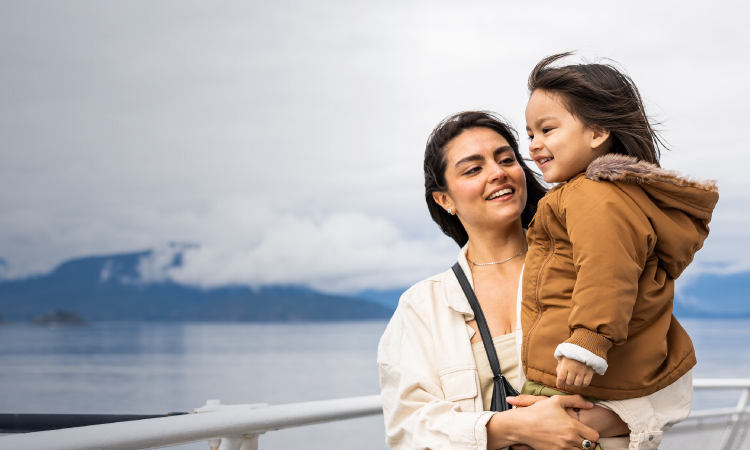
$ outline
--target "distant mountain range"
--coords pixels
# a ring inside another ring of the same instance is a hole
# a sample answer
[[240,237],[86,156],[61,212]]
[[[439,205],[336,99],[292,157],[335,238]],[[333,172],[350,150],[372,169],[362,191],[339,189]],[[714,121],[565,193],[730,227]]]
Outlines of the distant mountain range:
[[[710,274],[703,274],[690,279],[677,279],[676,284],[679,289],[674,306],[674,314],[679,318],[750,318],[750,272],[743,272],[728,275]],[[371,290],[360,292],[358,296],[386,306],[393,309],[397,306],[400,296],[407,288],[375,291]]]
[[[143,282],[138,271],[139,262],[152,254],[148,251],[74,259],[62,264],[49,274],[21,280],[0,281],[0,316],[7,321],[28,321],[56,310],[72,311],[87,321],[314,321],[388,319],[395,309],[400,295],[407,289],[368,290],[349,296],[330,295],[307,288],[294,286],[269,286],[258,289],[238,286],[206,289],[169,282]],[[673,311],[678,318],[750,317],[750,271],[729,275],[704,274],[686,281],[678,280],[679,293]],[[176,252],[172,265],[181,265],[181,252]]]
[[[272,286],[255,289],[247,287],[227,287],[206,290],[170,282],[142,283],[137,268],[140,260],[150,255],[149,251],[75,259],[65,262],[47,275],[21,280],[0,282],[0,316],[7,321],[27,321],[56,310],[72,311],[87,321],[315,321],[388,319],[395,308],[365,299],[325,294],[304,287],[284,286]],[[173,264],[180,265],[179,253]]]

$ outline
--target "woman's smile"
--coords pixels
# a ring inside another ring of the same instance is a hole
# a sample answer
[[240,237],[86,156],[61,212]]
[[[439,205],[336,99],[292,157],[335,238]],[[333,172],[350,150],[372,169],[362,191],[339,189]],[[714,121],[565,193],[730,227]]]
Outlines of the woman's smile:
[[487,201],[507,201],[511,199],[515,191],[510,185],[505,185],[495,188],[487,198]]

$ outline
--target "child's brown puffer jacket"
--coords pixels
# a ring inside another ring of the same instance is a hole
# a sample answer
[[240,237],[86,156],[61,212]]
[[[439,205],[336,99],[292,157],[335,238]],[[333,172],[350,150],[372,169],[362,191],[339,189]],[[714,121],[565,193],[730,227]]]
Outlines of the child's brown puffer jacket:
[[718,190],[713,182],[698,182],[627,156],[609,154],[592,162],[585,173],[555,187],[539,203],[538,210],[527,233],[529,248],[524,271],[521,319],[523,331],[522,363],[527,379],[555,387],[557,361],[554,354],[558,344],[570,343],[603,358],[608,366],[604,375],[595,375],[587,388],[565,387],[570,392],[610,400],[641,397],[663,389],[686,373],[697,363],[691,339],[672,314],[675,280],[692,260],[708,235],[708,224],[718,199]]

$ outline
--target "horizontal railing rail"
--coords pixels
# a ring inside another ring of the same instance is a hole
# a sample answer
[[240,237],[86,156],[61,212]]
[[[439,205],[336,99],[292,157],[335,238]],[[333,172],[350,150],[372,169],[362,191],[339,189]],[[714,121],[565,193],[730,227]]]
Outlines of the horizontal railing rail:
[[750,378],[736,379],[721,379],[723,378],[713,379],[703,378],[705,379],[693,379],[693,386],[695,390],[716,390],[739,389],[750,389]]
[[257,436],[268,431],[382,414],[380,395],[369,396],[272,406],[262,405],[212,405],[199,409],[199,413],[160,418],[89,426],[0,437],[0,447],[4,450],[100,450],[104,448],[111,450],[144,450],[207,440],[223,440],[210,447],[225,450],[251,449],[257,448]]
[[24,433],[44,431],[122,422],[165,417],[188,414],[187,412],[171,412],[167,414],[155,415],[111,414],[16,414],[0,413],[0,433]]
[[[103,448],[110,450],[144,450],[207,440],[212,450],[258,450],[258,435],[269,431],[381,414],[382,410],[380,395],[270,406],[263,404],[237,405],[222,405],[217,401],[209,401],[206,406],[196,409],[194,414],[190,414],[39,432],[0,437],[0,448],[11,450],[99,450]],[[741,391],[740,399],[736,407],[692,412],[687,420],[674,428],[681,433],[699,432],[705,421],[725,418],[726,431],[722,436],[720,445],[712,445],[711,448],[730,449],[736,448],[746,416],[750,414],[747,405],[750,394],[750,379],[695,379],[694,384],[695,390],[732,389]]]

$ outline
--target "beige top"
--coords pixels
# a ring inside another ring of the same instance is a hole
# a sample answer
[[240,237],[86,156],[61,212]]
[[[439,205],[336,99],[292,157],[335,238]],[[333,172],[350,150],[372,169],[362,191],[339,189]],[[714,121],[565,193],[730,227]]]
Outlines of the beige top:
[[[516,344],[516,331],[508,334],[503,335],[492,338],[500,365],[501,372],[506,378],[512,386],[518,386],[519,366]],[[486,412],[490,410],[494,384],[493,381],[493,375],[483,342],[481,341],[472,344],[472,348],[476,362],[480,383],[480,388],[483,401],[483,407]]]

